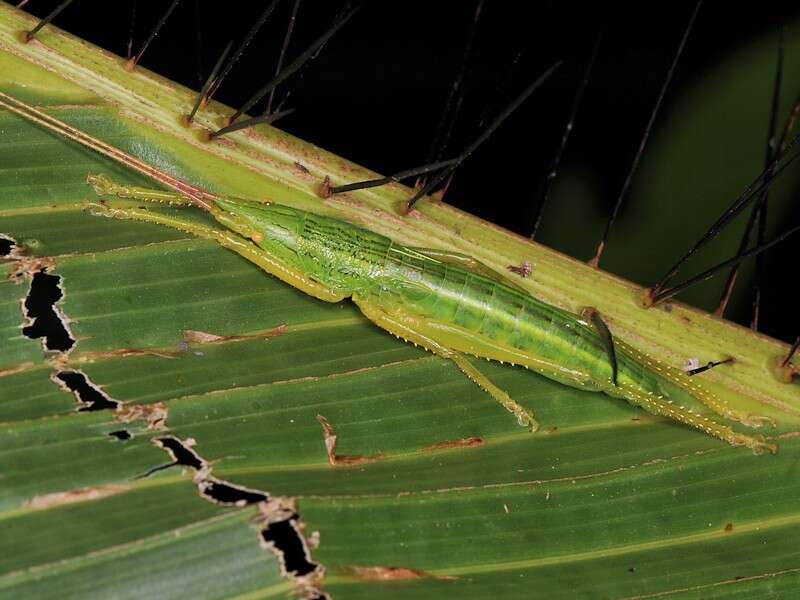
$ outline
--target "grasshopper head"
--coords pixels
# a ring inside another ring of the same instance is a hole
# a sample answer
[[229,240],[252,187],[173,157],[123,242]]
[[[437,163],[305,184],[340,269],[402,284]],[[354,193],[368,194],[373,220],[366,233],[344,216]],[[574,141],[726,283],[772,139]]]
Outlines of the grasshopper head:
[[289,250],[296,250],[298,243],[298,238],[303,219],[302,211],[278,204],[262,203],[237,199],[216,199],[216,205],[227,213],[216,218],[241,235],[251,239],[264,249],[274,250],[277,245]]

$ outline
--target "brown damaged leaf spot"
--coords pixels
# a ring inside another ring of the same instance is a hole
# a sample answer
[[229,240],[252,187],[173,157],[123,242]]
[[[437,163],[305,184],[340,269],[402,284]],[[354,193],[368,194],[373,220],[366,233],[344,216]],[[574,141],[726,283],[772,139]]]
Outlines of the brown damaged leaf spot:
[[77,358],[73,357],[72,362],[90,363],[101,360],[120,358],[148,356],[172,359],[180,357],[181,352],[172,352],[160,350],[149,350],[130,348],[123,348],[110,351],[94,352],[88,352],[80,354]]
[[109,484],[106,485],[63,492],[58,492],[34,497],[24,503],[24,508],[37,509],[43,509],[78,503],[98,500],[128,491],[132,487],[127,485]]
[[16,283],[20,283],[24,280],[28,280],[32,279],[35,273],[46,270],[51,270],[55,268],[55,260],[51,257],[27,257],[23,256],[16,261],[14,270],[9,275],[8,279]]
[[456,448],[482,446],[486,441],[479,437],[470,437],[461,439],[441,442],[424,447],[422,451],[431,451],[446,450]]
[[288,332],[288,328],[286,324],[285,323],[266,331],[248,335],[219,335],[202,331],[188,330],[183,330],[183,339],[186,344],[209,344],[236,341],[242,341],[255,339],[276,337],[284,335]]
[[338,441],[338,437],[333,427],[327,419],[323,416],[318,414],[316,418],[322,427],[324,435],[324,441],[329,462],[333,466],[357,465],[372,462],[386,458],[385,455],[360,456],[358,455],[340,455],[336,453],[336,449]]
[[453,581],[459,578],[450,576],[439,576],[423,571],[402,567],[393,567],[373,566],[369,567],[361,566],[352,566],[345,568],[345,572],[350,576],[363,581],[378,581],[411,580],[428,578],[446,581]]
[[32,362],[27,362],[15,366],[10,368],[0,369],[0,377],[8,376],[16,374],[25,371],[34,367],[36,365]]
[[115,411],[115,421],[119,423],[130,423],[136,421],[142,421],[146,423],[147,429],[152,430],[162,430],[166,429],[166,422],[168,415],[168,411],[165,403],[159,402],[154,404],[142,405],[123,405]]

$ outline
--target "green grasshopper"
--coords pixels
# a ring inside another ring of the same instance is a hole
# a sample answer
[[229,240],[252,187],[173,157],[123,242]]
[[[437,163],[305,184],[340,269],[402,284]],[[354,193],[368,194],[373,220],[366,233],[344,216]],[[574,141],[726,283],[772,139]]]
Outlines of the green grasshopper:
[[465,255],[400,245],[384,236],[340,220],[277,204],[211,194],[157,172],[155,168],[42,112],[0,93],[0,105],[160,181],[177,191],[170,192],[120,185],[98,174],[87,177],[97,194],[184,207],[201,206],[223,227],[219,228],[143,209],[118,206],[107,202],[88,205],[95,215],[148,222],[180,230],[216,242],[305,293],[330,303],[351,299],[368,319],[384,330],[454,362],[459,369],[517,417],[520,424],[536,431],[539,425],[531,412],[509,397],[470,362],[467,355],[523,366],[558,382],[589,391],[599,391],[700,430],[736,446],[746,446],[757,452],[776,452],[778,447],[756,436],[746,435],[682,406],[685,401],[695,399],[719,415],[756,428],[770,419],[736,410],[689,379],[683,372],[665,365],[612,338],[593,310],[579,316],[542,302],[485,265]]

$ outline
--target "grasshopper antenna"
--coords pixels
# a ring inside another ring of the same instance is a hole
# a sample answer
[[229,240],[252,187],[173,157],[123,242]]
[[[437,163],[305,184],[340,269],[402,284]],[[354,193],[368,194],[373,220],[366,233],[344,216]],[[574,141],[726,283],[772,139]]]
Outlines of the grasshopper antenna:
[[[776,138],[777,118],[778,113],[782,78],[784,51],[784,32],[781,28],[779,36],[776,71],[774,79],[766,149],[765,168],[769,167],[773,160],[778,157],[782,150]],[[749,245],[754,226],[758,223],[758,231],[757,244],[763,244],[765,238],[768,191],[764,190],[751,212],[739,245],[738,254],[743,253]],[[754,312],[751,327],[757,330],[758,316],[761,295],[760,291],[763,286],[763,256],[759,255],[756,260],[756,282],[754,288]],[[717,316],[723,317],[733,291],[737,279],[738,271],[738,266],[731,269],[723,289],[719,305],[715,312]],[[785,141],[788,130],[785,130],[781,141]]]
[[557,151],[545,177],[544,188],[533,219],[533,225],[529,239],[534,240],[540,226],[545,207],[549,199],[550,191],[558,172],[563,154],[572,131],[577,113],[590,78],[591,74],[602,40],[603,32],[601,31],[598,35],[588,61],[581,81],[575,95],[567,122]]
[[[285,56],[293,31],[296,20],[297,13],[300,5],[300,0],[295,0],[291,12],[276,66],[274,77],[277,77],[282,69]],[[271,90],[269,96],[265,114],[271,113],[275,94],[277,87]],[[276,111],[280,111],[280,106]]]
[[357,6],[347,12],[339,19],[322,35],[310,45],[307,49],[285,68],[275,77],[261,88],[246,101],[244,105],[233,114],[229,119],[229,123],[233,123],[244,113],[248,111],[267,94],[301,68],[309,60],[314,57],[319,50],[358,12],[361,6]]
[[134,69],[149,46],[156,37],[169,17],[173,12],[181,0],[173,0],[173,1],[161,17],[142,46],[138,53],[133,57],[127,60],[126,67],[130,70]]
[[[27,42],[31,41],[40,30],[49,23],[61,12],[69,6],[74,0],[64,0],[44,18],[40,20],[36,26],[25,34],[25,41]],[[25,4],[21,4],[17,7],[21,7]]]
[[678,63],[696,19],[697,15],[702,4],[702,0],[698,0],[693,11],[665,79],[645,130],[641,141],[610,216],[608,220],[604,231],[596,250],[596,254],[589,262],[590,266],[598,267],[603,254],[610,231],[619,213],[621,207],[646,146],[654,123],[672,79]]

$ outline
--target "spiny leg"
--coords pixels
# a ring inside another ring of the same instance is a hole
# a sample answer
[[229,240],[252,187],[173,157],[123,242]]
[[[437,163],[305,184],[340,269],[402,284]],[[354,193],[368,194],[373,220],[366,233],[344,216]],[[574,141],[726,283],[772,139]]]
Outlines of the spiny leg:
[[194,206],[193,202],[187,197],[181,194],[174,192],[131,186],[126,186],[113,181],[104,175],[98,174],[87,174],[87,182],[94,187],[95,191],[98,195],[106,195],[147,202],[152,202],[171,205],[172,206]]
[[716,422],[685,407],[677,405],[661,397],[643,392],[622,383],[618,389],[622,396],[630,402],[637,405],[654,414],[667,417],[725,441],[734,446],[745,446],[752,449],[757,453],[761,453],[767,450],[774,454],[778,451],[777,445],[769,443],[757,436],[751,436],[738,433],[728,426]]
[[136,220],[161,225],[189,233],[198,237],[213,240],[226,248],[235,252],[262,269],[307,294],[328,302],[339,302],[347,296],[330,289],[287,266],[270,254],[236,233],[211,227],[171,216],[135,208],[116,208],[101,204],[88,204],[89,209],[96,215],[115,218]]
[[650,369],[670,382],[683,389],[715,413],[721,416],[738,422],[749,427],[756,428],[766,425],[775,426],[775,421],[770,417],[752,414],[732,407],[723,399],[718,397],[692,381],[685,373],[656,361],[622,342],[618,341],[616,343],[619,348],[635,360],[644,364]]
[[[720,416],[734,420],[750,427],[759,427],[765,424],[775,425],[774,420],[768,417],[756,415],[734,409],[728,403],[707,391],[693,382],[689,381],[685,374],[655,361],[625,344],[619,343],[625,352],[633,356],[637,361],[642,362],[672,383],[684,389],[704,405]],[[618,387],[617,375],[618,367],[614,340],[609,329],[597,310],[593,307],[586,307],[581,312],[581,316],[591,322],[603,341],[612,367],[612,383]]]
[[364,315],[380,327],[401,338],[421,346],[439,356],[452,360],[464,374],[513,414],[517,417],[519,424],[524,427],[528,427],[534,432],[539,429],[539,425],[532,413],[511,399],[508,394],[495,385],[459,352],[449,349],[418,331],[414,324],[419,324],[419,320],[407,313],[398,311],[398,315],[390,315],[378,306],[371,304],[367,298],[354,294],[353,299]]

